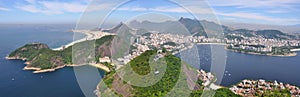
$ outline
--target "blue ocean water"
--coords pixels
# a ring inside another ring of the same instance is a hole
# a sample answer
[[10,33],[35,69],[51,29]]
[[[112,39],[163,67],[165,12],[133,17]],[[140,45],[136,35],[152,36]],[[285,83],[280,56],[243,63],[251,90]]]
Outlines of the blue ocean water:
[[[61,69],[57,70],[54,72],[45,73],[37,74],[33,74],[32,71],[26,71],[22,70],[25,65],[23,61],[19,60],[5,60],[5,56],[14,50],[26,44],[26,43],[39,42],[48,44],[50,47],[55,48],[73,41],[73,33],[69,31],[75,26],[73,25],[0,25],[0,91],[0,97],[84,97],[84,94],[78,84],[72,67],[68,67]],[[97,84],[100,80],[99,78],[98,80],[89,82],[92,84]],[[78,67],[81,68],[94,68],[92,67]],[[89,94],[93,94],[92,90]],[[95,89],[96,85],[92,88]]]
[[[291,57],[274,57],[268,56],[252,55],[240,53],[238,53],[230,51],[226,51],[227,55],[226,66],[221,85],[226,86],[230,86],[235,84],[245,79],[254,79],[252,80],[264,79],[270,81],[274,81],[276,80],[281,82],[290,84],[298,86],[300,86],[300,53],[298,52],[297,56]],[[200,58],[200,64],[201,64],[199,68],[208,71],[212,70],[211,69],[211,53],[211,49],[212,45],[199,45],[197,46]],[[222,49],[224,49],[224,46],[217,45],[219,46],[214,45],[214,47]]]

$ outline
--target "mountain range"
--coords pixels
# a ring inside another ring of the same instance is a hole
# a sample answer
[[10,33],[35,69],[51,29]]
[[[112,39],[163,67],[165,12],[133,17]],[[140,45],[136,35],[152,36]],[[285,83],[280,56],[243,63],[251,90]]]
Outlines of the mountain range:
[[119,31],[129,30],[134,34],[142,34],[150,32],[168,33],[181,34],[197,36],[214,37],[225,36],[231,33],[234,33],[243,35],[249,37],[257,36],[261,36],[265,38],[270,38],[289,39],[293,39],[298,38],[292,33],[285,33],[279,30],[275,29],[265,29],[263,28],[254,30],[246,28],[236,28],[227,26],[213,22],[205,20],[199,20],[181,17],[179,20],[175,21],[156,22],[146,21],[140,21],[134,20],[130,22],[127,24],[122,23],[122,22],[116,26],[108,30],[102,30],[105,32],[116,33]]

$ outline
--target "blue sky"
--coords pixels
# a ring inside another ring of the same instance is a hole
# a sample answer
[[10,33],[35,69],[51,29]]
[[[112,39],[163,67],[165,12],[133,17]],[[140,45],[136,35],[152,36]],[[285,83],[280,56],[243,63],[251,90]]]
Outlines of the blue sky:
[[[205,4],[198,4],[190,3],[184,4],[187,6],[177,6],[184,2],[177,2],[177,3],[161,0],[133,0],[133,1],[122,5],[116,9],[115,14],[111,16],[115,22],[124,21],[129,18],[138,15],[142,13],[149,12],[162,13],[170,15],[176,18],[182,17],[191,17],[190,13],[187,12],[185,8],[192,8],[192,13],[205,18],[212,14],[217,16],[220,21],[229,22],[253,23],[260,24],[287,25],[300,24],[300,0],[210,0],[201,2]],[[0,0],[0,23],[26,24],[27,23],[75,23],[80,17],[92,0]],[[90,11],[96,11],[106,10],[115,7],[111,6],[116,2],[110,2],[106,0],[106,2],[90,8],[94,8]],[[105,1],[103,0],[97,0],[100,1]]]

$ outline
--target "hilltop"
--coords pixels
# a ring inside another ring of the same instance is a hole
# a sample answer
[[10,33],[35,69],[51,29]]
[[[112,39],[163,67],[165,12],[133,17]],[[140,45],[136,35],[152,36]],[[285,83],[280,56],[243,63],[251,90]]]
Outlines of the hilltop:
[[35,73],[39,73],[42,72],[53,71],[57,69],[61,68],[65,66],[78,66],[83,64],[73,64],[72,59],[72,47],[77,46],[79,46],[83,44],[91,42],[96,44],[95,49],[96,56],[95,61],[98,61],[97,58],[110,55],[109,47],[113,38],[113,36],[109,35],[110,36],[105,36],[99,39],[93,40],[89,40],[75,44],[74,45],[59,51],[55,51],[49,48],[47,44],[39,43],[33,43],[27,44],[17,49],[11,53],[5,58],[10,59],[21,59],[25,61],[26,67],[23,68],[26,70],[35,70],[34,74]]
[[[203,94],[204,95],[211,95],[214,93],[214,90],[204,90],[203,81],[197,73],[198,73],[196,69],[183,62],[177,57],[173,55],[166,53],[157,53],[157,50],[148,50],[132,60],[121,68],[119,69],[105,74],[105,76],[102,80],[97,87],[97,92],[96,94],[100,97],[132,97],[132,96],[137,97],[143,97],[156,96],[154,97],[172,96],[170,97],[178,96],[182,97],[183,96],[198,97]],[[222,88],[215,91],[216,92],[215,97],[239,97],[239,96],[230,91],[228,88]],[[162,55],[165,57],[162,57],[157,60],[153,59],[156,55]],[[144,77],[138,77],[142,75]]]

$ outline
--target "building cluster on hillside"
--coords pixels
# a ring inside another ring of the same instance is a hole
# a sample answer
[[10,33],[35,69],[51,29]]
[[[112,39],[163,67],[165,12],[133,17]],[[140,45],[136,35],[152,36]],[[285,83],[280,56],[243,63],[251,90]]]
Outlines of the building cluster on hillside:
[[191,42],[198,43],[224,43],[228,44],[232,47],[236,49],[251,50],[251,51],[264,52],[271,52],[274,46],[275,47],[279,47],[296,46],[300,46],[300,41],[298,40],[291,40],[271,39],[264,38],[260,36],[252,37],[247,37],[243,35],[237,34],[227,34],[230,36],[236,37],[240,37],[240,39],[238,38],[234,38],[230,39],[226,38],[222,39],[216,38],[207,38],[203,36],[195,36],[191,38],[190,39]]
[[225,43],[225,40],[224,39],[216,38],[207,38],[204,36],[196,36],[189,38],[191,42],[196,43]]
[[235,85],[229,89],[236,94],[238,94],[244,96],[254,96],[255,93],[261,93],[261,94],[266,92],[266,91],[283,90],[288,90],[291,94],[294,97],[300,97],[300,91],[299,87],[294,86],[289,84],[284,84],[281,82],[273,81],[275,82],[268,82],[264,80],[260,79],[261,80],[244,80],[239,83],[239,84]]
[[244,39],[231,39],[233,40],[226,39],[226,43],[229,44],[234,45],[238,45],[238,46],[234,48],[236,48],[248,50],[252,50],[260,52],[271,52],[273,47],[279,47],[296,46],[300,46],[300,41],[296,40],[288,40],[272,39],[268,39],[261,37],[246,37],[242,35],[232,34],[230,35],[235,36],[241,37]]
[[153,49],[155,48],[160,50],[164,48],[168,51],[172,52],[173,51],[178,51],[190,46],[190,42],[187,37],[183,35],[173,34],[168,34],[156,33],[152,33],[149,35],[143,35],[139,36],[134,39],[133,40],[132,46],[136,48],[132,49],[131,48],[131,53],[127,55],[122,58],[118,58],[117,61],[121,62],[124,64],[128,63],[129,61],[138,56],[144,52],[148,50]]
[[132,37],[131,41],[133,41],[132,44],[135,48],[130,51],[133,52],[127,55],[122,58],[120,58],[117,60],[125,64],[127,63],[134,58],[146,51],[154,48],[159,49],[165,48],[168,51],[177,52],[185,49],[188,47],[193,45],[193,43],[222,43],[227,44],[233,48],[238,49],[248,50],[260,52],[272,52],[273,48],[274,47],[295,46],[300,46],[300,41],[296,40],[289,40],[271,39],[267,39],[260,36],[251,37],[247,37],[239,34],[228,34],[231,36],[238,37],[242,37],[242,39],[239,39],[235,38],[231,39],[225,38],[226,39],[216,38],[208,38],[204,36],[190,36],[175,34],[170,34],[154,32],[152,33],[147,34],[149,35],[140,35],[136,37]]
[[200,80],[204,81],[203,82],[202,85],[204,86],[208,86],[209,85],[213,82],[214,78],[214,75],[210,72],[205,72],[205,71],[201,69],[199,70],[200,76]]

